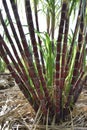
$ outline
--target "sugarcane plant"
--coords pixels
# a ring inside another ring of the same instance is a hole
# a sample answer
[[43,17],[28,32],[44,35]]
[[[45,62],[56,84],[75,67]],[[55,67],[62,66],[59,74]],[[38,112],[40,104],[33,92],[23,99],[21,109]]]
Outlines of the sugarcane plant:
[[[83,82],[85,82],[86,76],[84,76],[86,68],[86,54],[87,34],[86,19],[86,15],[87,11],[86,6],[87,5],[86,0],[81,0],[77,1],[71,0],[47,0],[43,2],[39,0],[33,0],[34,10],[32,10],[30,0],[24,0],[24,4],[26,16],[26,20],[27,24],[26,26],[29,32],[27,35],[24,33],[23,26],[21,22],[16,1],[14,0],[8,0],[12,10],[10,13],[10,11],[7,0],[1,0],[8,20],[11,31],[11,34],[5,22],[1,8],[0,11],[0,18],[1,24],[4,30],[7,39],[6,41],[0,33],[0,55],[6,64],[8,69],[12,75],[19,87],[37,114],[38,109],[41,108],[39,112],[43,115],[41,120],[45,119],[45,124],[46,122],[47,116],[50,124],[54,118],[56,123],[66,118],[66,117],[73,108],[81,92],[83,86]],[[46,16],[47,27],[45,32],[41,32],[39,24],[40,20],[39,13],[40,9],[39,3],[45,4],[44,12]],[[72,12],[76,18],[76,25],[74,30],[70,34],[70,21]],[[12,18],[12,13],[13,11],[14,18],[16,22],[16,28]],[[77,17],[75,13],[76,7],[78,5],[77,13]],[[57,39],[54,35],[58,32]],[[35,19],[35,23],[33,23],[33,16]],[[31,15],[33,11],[34,15]],[[59,15],[58,11],[59,9]],[[10,49],[9,47],[10,44]]]

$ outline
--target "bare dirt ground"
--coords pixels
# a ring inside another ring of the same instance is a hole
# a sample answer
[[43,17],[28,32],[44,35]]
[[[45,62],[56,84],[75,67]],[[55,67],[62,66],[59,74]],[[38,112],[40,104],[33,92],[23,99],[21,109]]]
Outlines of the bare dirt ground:
[[[15,130],[21,126],[21,128],[16,130],[18,130],[27,130],[27,124],[32,124],[34,121],[35,114],[32,108],[29,103],[25,98],[23,94],[21,92],[11,76],[7,74],[1,74],[0,77],[0,128],[1,126],[0,130],[2,129],[3,130],[6,128],[8,130]],[[77,103],[76,104],[73,112],[71,112],[71,117],[70,121],[64,122],[66,123],[61,124],[62,127],[67,127],[71,126],[80,127],[78,130],[82,129],[80,128],[83,127],[85,128],[82,130],[87,130],[87,84],[86,82],[83,88],[82,92]],[[59,128],[54,128],[57,129]]]

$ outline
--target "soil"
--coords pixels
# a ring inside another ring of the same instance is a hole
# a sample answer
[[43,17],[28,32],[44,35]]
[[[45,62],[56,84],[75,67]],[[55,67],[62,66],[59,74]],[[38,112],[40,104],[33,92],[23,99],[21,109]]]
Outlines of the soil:
[[[0,126],[2,130],[6,128],[8,130],[29,130],[28,125],[32,125],[34,121],[35,115],[34,111],[27,100],[25,98],[21,91],[19,89],[17,85],[14,81],[14,80],[11,76],[11,75],[7,73],[8,74],[4,73],[6,74],[0,74]],[[83,130],[87,129],[87,83],[84,84],[83,89],[80,95],[77,103],[76,104],[73,112],[71,112],[71,117],[70,121],[66,121],[65,123],[61,123],[60,127],[72,127],[70,126],[76,127],[80,127],[80,130],[82,126],[83,127],[85,128]],[[58,129],[59,128],[55,127],[54,130]],[[44,126],[43,129],[45,129]],[[51,129],[53,128],[48,128]],[[42,126],[41,127],[42,129]]]

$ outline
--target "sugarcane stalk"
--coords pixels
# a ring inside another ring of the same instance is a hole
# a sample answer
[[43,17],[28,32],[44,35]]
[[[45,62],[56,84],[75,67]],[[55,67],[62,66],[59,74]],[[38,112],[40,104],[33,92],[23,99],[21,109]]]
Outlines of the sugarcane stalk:
[[64,24],[66,17],[67,3],[66,1],[63,1],[61,13],[61,17],[59,29],[59,33],[57,41],[57,49],[56,64],[56,76],[55,80],[56,84],[56,89],[55,87],[56,91],[55,89],[56,101],[56,114],[59,115],[60,115],[60,113],[61,109],[60,111],[61,101],[60,100],[62,92],[61,90],[60,81],[61,80],[60,77],[60,69],[61,71],[60,64],[61,50],[62,42],[62,38],[63,34]]
[[54,54],[54,39],[55,27],[55,0],[53,0],[52,5],[51,18],[51,33],[52,45],[52,51]]
[[[26,77],[27,79],[27,77],[24,66],[23,65],[21,61],[19,55],[18,57],[17,49],[15,47],[11,37],[7,28],[4,21],[1,11],[0,12],[0,19],[3,27],[6,35],[12,48],[16,58],[20,66],[22,72],[24,73],[24,77]],[[28,79],[27,80],[28,82]]]
[[[36,26],[38,33],[39,31],[39,26],[38,19],[38,15],[37,4],[36,0],[34,0],[34,6],[35,18]],[[41,49],[42,48],[42,44],[39,36],[36,37],[38,37],[38,41],[40,48],[40,53],[41,61],[43,69],[43,73],[45,74],[45,68],[43,56]]]
[[37,103],[38,103],[38,99],[36,95],[36,94],[33,89],[30,85],[29,81],[27,81],[24,75],[21,71],[19,67],[11,53],[9,49],[3,40],[0,34],[0,38],[1,44],[5,49],[6,54],[4,55],[8,54],[8,55],[12,62],[20,78],[21,79],[22,79],[26,86],[26,87],[28,90],[32,95],[34,99],[37,99]]
[[[19,16],[17,10],[17,8],[14,2],[13,1],[9,1],[11,2],[11,4],[13,11],[17,24],[17,25],[20,35],[22,42],[22,43],[24,50],[27,60],[29,67],[28,69],[29,73],[30,76],[33,81],[35,88],[39,96],[39,101],[40,99],[41,103],[44,101],[43,95],[41,94],[40,87],[40,83],[38,77],[36,75],[34,70],[35,70],[33,67],[33,62],[31,58],[31,55],[29,51],[25,36],[20,22]],[[43,108],[43,113],[47,114],[46,113],[46,109],[44,104],[42,108]],[[3,5],[5,3],[6,6],[6,2],[3,0]]]
[[67,54],[67,50],[68,52],[67,47],[68,34],[69,28],[69,22],[68,9],[67,10],[67,16],[65,24],[64,38],[63,43],[62,56],[62,63],[61,68],[62,66],[61,71],[61,88],[64,88],[65,74],[66,74],[65,70],[66,72],[65,68],[66,66]]
[[83,85],[85,81],[83,78],[83,81],[81,80],[84,74],[84,71],[82,71],[79,77],[78,78],[78,79],[75,84],[74,86],[73,93],[73,106],[75,104],[83,88]]
[[[21,78],[20,77],[15,70],[11,65],[9,60],[7,56],[7,52],[6,54],[4,47],[3,49],[2,41],[3,42],[1,39],[1,34],[0,37],[0,50],[1,56],[4,60],[7,65],[8,70],[10,71],[17,84],[18,84],[21,91],[22,91],[24,95],[30,103],[32,106],[33,108],[34,106],[34,110],[37,111],[37,105],[33,106],[33,103],[32,98],[29,91],[28,90],[25,84]],[[35,104],[36,104],[36,103],[35,102]]]
[[[42,92],[40,89],[40,84],[39,77],[37,77],[35,71],[34,72],[34,67],[32,61],[30,61],[28,57],[31,57],[30,51],[29,51],[26,39],[21,25],[20,19],[18,13],[17,8],[13,0],[10,0],[11,5],[13,10],[17,25],[17,26],[19,30],[20,36],[22,40],[22,42],[24,49],[27,59],[29,66],[29,70],[30,72],[29,73],[31,76],[35,87],[39,97],[39,99],[41,103],[43,113],[46,115],[47,112],[46,105],[43,93]],[[33,71],[30,71],[31,70]]]
[[72,56],[73,55],[71,55],[73,51],[72,52],[74,44],[77,37],[79,27],[82,13],[82,0],[80,2],[79,8],[78,15],[75,28],[74,32],[73,37],[70,48],[68,55],[67,62],[65,69],[66,74],[65,75],[66,78],[69,70],[69,67]]
[[[79,71],[81,66],[82,68],[81,60],[83,63],[83,50],[81,53],[81,49],[84,50],[83,45],[84,42],[83,41],[84,27],[84,22],[83,13],[81,17],[80,27],[78,39],[77,51],[75,61],[73,73],[72,82],[71,80],[71,84],[72,88],[71,86],[69,94],[67,101],[66,105],[67,103],[66,107],[67,106],[70,104],[70,98],[72,94],[73,96],[73,89],[75,85],[76,81],[77,83],[78,77],[80,72]],[[77,77],[76,78],[76,76],[77,76]]]
[[34,55],[35,59],[38,72],[39,77],[42,85],[42,89],[43,88],[46,100],[46,101],[48,104],[49,108],[52,108],[51,100],[49,99],[51,99],[46,85],[46,81],[43,75],[41,67],[38,53],[37,44],[35,36],[34,28],[32,16],[30,2],[29,0],[25,0],[25,4],[26,14],[28,24],[28,28],[30,33],[30,36],[33,48]]

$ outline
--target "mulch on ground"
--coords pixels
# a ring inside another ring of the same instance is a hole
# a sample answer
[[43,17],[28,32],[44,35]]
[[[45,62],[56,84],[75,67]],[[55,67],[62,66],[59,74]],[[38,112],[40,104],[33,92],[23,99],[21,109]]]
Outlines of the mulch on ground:
[[[10,128],[16,128],[18,125],[21,129],[19,130],[23,130],[28,129],[27,125],[32,125],[34,121],[35,115],[34,111],[27,100],[25,98],[21,91],[19,89],[17,85],[14,81],[10,74],[0,74],[0,124],[2,128],[9,127],[8,129],[10,130]],[[84,127],[84,130],[87,128],[87,83],[84,84],[82,92],[80,95],[77,103],[76,104],[73,112],[71,112],[71,120],[65,122],[60,125],[62,128],[65,127],[78,127],[77,130],[78,130],[79,127],[82,128]],[[55,126],[54,130],[58,129],[59,126]],[[49,126],[49,129],[53,129],[51,126]],[[44,130],[44,126],[40,126],[43,127]],[[38,125],[37,126],[38,128]]]

